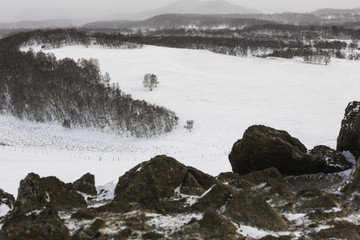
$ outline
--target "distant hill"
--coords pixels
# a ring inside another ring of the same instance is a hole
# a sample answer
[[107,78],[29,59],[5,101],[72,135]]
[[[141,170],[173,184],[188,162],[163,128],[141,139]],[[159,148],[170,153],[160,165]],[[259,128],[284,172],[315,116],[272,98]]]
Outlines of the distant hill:
[[106,29],[129,28],[196,28],[241,28],[247,26],[261,25],[271,23],[270,21],[252,18],[253,19],[246,18],[246,16],[234,14],[235,15],[218,15],[196,14],[163,14],[147,19],[143,21],[112,21],[94,22],[86,24],[82,27],[87,28],[101,28]]
[[150,17],[158,15],[171,13],[190,14],[243,14],[256,13],[260,13],[258,10],[248,9],[238,5],[232,4],[226,1],[222,0],[205,1],[193,0],[180,0],[162,8],[156,9],[149,11],[144,12],[144,15]]
[[318,16],[321,15],[337,15],[354,14],[360,14],[360,8],[350,9],[338,9],[327,8],[323,9],[320,9],[313,12],[313,14]]
[[24,21],[14,22],[4,23],[0,23],[0,29],[30,29],[49,28],[60,28],[75,27],[85,23],[78,20],[57,19],[52,19],[54,20],[48,20]]

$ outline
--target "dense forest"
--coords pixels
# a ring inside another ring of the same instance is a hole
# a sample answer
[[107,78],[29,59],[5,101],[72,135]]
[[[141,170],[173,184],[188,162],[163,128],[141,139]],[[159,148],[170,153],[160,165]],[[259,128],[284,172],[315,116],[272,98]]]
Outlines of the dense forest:
[[[286,24],[267,20],[256,19],[257,15],[238,16],[234,15],[196,15],[166,14],[139,22],[101,22],[84,25],[83,30],[91,32],[96,31],[109,33],[114,32],[122,32],[135,36],[141,36],[143,44],[171,47],[208,50],[218,53],[244,57],[248,56],[289,58],[298,57],[304,58],[305,62],[327,64],[328,57],[355,60],[360,60],[360,53],[358,43],[360,36],[360,24],[353,22],[335,25],[329,24]],[[305,14],[281,14],[270,16],[288,19],[299,17],[309,17]]]
[[305,59],[321,59],[321,61],[309,61],[312,63],[318,63],[327,64],[326,58],[330,57],[353,60],[360,60],[360,53],[358,43],[360,36],[360,30],[337,27],[321,27],[276,25],[254,26],[244,29],[212,29],[214,30],[176,29],[144,30],[142,36],[143,40],[143,44],[194,49],[205,49],[218,53],[236,56],[277,57],[286,58],[301,57]]
[[94,43],[103,44],[110,47],[133,47],[139,45],[138,39],[117,34],[89,34],[74,30],[40,30],[35,32],[20,33],[0,40],[0,110],[2,114],[10,114],[22,119],[26,119],[41,122],[58,122],[67,127],[73,126],[78,127],[91,127],[106,130],[114,130],[121,134],[139,137],[149,137],[171,131],[177,124],[178,119],[175,113],[164,108],[149,104],[144,101],[132,99],[130,95],[123,93],[117,85],[109,85],[110,78],[109,74],[101,75],[98,61],[94,59],[80,59],[76,62],[68,58],[61,60],[57,60],[54,55],[41,52],[36,53],[32,51],[24,52],[19,50],[20,46],[34,43],[38,43],[53,47],[59,46],[63,44],[87,44]]

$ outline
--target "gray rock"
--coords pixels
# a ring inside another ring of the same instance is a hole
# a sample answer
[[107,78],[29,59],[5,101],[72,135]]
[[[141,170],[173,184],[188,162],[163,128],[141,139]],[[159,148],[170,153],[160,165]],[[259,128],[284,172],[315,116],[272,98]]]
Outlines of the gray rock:
[[288,229],[288,225],[285,219],[278,214],[268,203],[255,193],[245,191],[241,191],[235,193],[228,201],[225,207],[224,215],[230,217],[233,222],[245,224],[258,227],[258,228],[270,230],[275,231],[285,231]]
[[79,179],[74,182],[73,185],[75,189],[76,190],[89,195],[97,195],[97,191],[95,185],[95,179],[94,175],[90,174],[91,173],[87,173],[84,175]]
[[78,193],[73,187],[72,184],[66,184],[61,181],[55,177],[40,178],[37,174],[31,173],[26,176],[26,179],[21,180],[16,203],[15,208],[19,211],[25,213],[41,209],[47,205],[51,205],[53,209],[60,210],[76,208],[82,208],[87,206],[87,205],[82,195]]
[[36,211],[26,214],[22,212],[18,211],[12,213],[11,216],[6,219],[3,226],[1,230],[2,239],[5,240],[69,240],[69,231],[61,220],[57,214],[56,210],[48,206],[40,210]]
[[205,236],[205,239],[238,239],[238,237],[236,233],[237,228],[227,219],[215,211],[213,210],[209,210],[204,213],[204,214],[203,218],[199,221],[199,226],[200,224],[199,231],[200,233]]
[[356,225],[355,224],[343,221],[344,222],[336,222],[333,227],[327,229],[323,229],[316,233],[312,234],[313,239],[345,239],[360,240],[360,226]]
[[253,171],[257,171],[272,167],[277,168],[281,174],[288,175],[298,175],[316,173],[321,172],[324,167],[322,163],[308,155],[306,147],[297,139],[290,136],[287,132],[260,125],[256,125],[248,128],[245,132],[242,139],[237,141],[233,146],[232,150],[229,157],[233,172],[243,175]]
[[326,173],[330,173],[343,171],[351,168],[353,166],[352,165],[340,152],[330,148],[330,147],[325,146],[322,145],[314,147],[311,151],[310,149],[309,153],[312,157],[318,161],[322,162],[324,167],[322,171],[322,172]]

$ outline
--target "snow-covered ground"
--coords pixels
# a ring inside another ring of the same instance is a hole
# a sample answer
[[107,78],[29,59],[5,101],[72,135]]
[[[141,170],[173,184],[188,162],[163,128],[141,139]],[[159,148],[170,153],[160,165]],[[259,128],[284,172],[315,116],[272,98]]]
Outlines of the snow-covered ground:
[[[119,176],[140,162],[145,161],[159,154],[165,154],[187,164],[213,175],[232,170],[227,157],[233,144],[251,124],[262,124],[288,131],[291,135],[298,138],[310,149],[316,145],[324,144],[334,148],[345,108],[350,101],[359,100],[360,78],[360,62],[332,59],[330,66],[305,64],[300,60],[241,58],[217,54],[201,50],[174,49],[150,46],[145,46],[141,49],[109,49],[93,46],[88,48],[81,46],[72,46],[45,51],[54,53],[59,58],[99,58],[102,71],[110,73],[113,82],[118,82],[123,91],[130,94],[136,99],[144,99],[149,102],[164,106],[176,112],[180,119],[179,127],[169,134],[149,139],[126,138],[89,129],[76,129],[68,130],[54,124],[42,124],[16,120],[9,116],[0,116],[0,142],[10,146],[0,146],[0,188],[16,196],[19,181],[32,171],[44,176],[54,175],[66,182],[74,181],[87,172],[95,175],[97,186],[111,182],[116,183]],[[157,74],[160,84],[151,93],[142,86],[143,76],[147,73]],[[183,128],[187,120],[194,120],[194,130],[190,132]]]

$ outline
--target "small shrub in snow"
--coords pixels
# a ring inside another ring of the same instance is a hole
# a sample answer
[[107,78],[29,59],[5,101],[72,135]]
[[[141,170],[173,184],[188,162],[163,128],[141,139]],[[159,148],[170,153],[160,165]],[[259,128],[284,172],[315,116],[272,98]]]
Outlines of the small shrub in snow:
[[194,123],[194,121],[192,120],[188,120],[190,121],[187,121],[186,125],[183,127],[189,130],[190,133],[193,127]]

